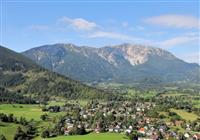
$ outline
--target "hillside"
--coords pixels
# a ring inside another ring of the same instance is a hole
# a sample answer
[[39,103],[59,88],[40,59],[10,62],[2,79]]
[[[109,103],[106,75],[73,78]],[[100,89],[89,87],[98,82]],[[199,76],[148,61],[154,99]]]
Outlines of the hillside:
[[200,67],[196,64],[187,63],[179,59],[169,52],[162,49],[150,47],[139,45],[125,44],[113,46],[107,46],[100,48],[95,48],[84,46],[78,46],[71,44],[56,44],[52,45],[47,45],[35,48],[29,50],[24,52],[23,54],[30,58],[38,64],[48,69],[70,77],[77,80],[84,82],[104,82],[123,83],[127,84],[127,83],[156,84],[164,83],[181,82],[190,82],[199,83],[199,74]]
[[16,99],[21,98],[25,95],[28,97],[33,98],[39,100],[47,100],[53,97],[64,97],[70,99],[84,98],[91,99],[95,98],[102,99],[106,99],[110,96],[113,96],[93,88],[89,87],[71,79],[49,71],[37,65],[26,57],[22,55],[1,46],[0,47],[0,89],[2,96],[1,101],[10,102],[10,96],[6,96],[7,93],[11,92],[13,96],[12,98],[17,97]]

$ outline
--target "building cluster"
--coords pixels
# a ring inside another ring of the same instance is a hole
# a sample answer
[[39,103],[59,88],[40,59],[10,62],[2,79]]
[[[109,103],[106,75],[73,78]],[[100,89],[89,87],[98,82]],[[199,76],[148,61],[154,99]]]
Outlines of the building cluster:
[[63,130],[65,135],[70,135],[70,133],[74,128],[75,126],[79,128],[83,126],[87,132],[92,132],[99,133],[103,132],[118,133],[123,133],[129,135],[133,133],[137,133],[138,139],[149,139],[153,140],[160,139],[167,139],[171,138],[178,139],[192,139],[196,140],[200,139],[200,134],[196,133],[191,133],[191,128],[190,124],[186,124],[184,133],[180,133],[177,129],[170,129],[176,126],[176,128],[181,127],[185,122],[181,120],[165,121],[161,118],[159,113],[157,114],[153,111],[157,104],[150,102],[113,102],[99,103],[98,101],[89,103],[84,107],[79,106],[81,105],[75,104],[71,105],[69,104],[60,108],[61,111],[73,112],[65,116],[64,121]]

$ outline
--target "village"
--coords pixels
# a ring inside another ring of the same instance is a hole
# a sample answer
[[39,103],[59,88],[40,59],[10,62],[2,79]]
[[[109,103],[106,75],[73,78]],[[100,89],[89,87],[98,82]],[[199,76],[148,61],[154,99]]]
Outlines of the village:
[[[184,120],[176,113],[169,110],[170,109],[162,108],[168,112],[164,115],[159,112],[163,112],[159,106],[159,110],[157,109],[159,105],[157,101],[153,102],[147,101],[121,101],[99,102],[96,100],[90,102],[84,107],[77,103],[68,103],[63,106],[50,106],[42,109],[45,111],[56,112],[67,112],[67,114],[60,119],[53,130],[49,130],[49,135],[43,137],[50,137],[54,135],[60,131],[59,133],[63,135],[83,135],[91,132],[96,133],[107,133],[105,132],[114,133],[122,133],[128,136],[131,140],[135,139],[146,140],[169,139],[180,139],[182,140],[187,139],[200,140],[200,134],[198,133],[200,130],[200,118],[197,118],[194,122]],[[170,103],[170,100],[167,101]],[[48,118],[48,115],[45,117]]]

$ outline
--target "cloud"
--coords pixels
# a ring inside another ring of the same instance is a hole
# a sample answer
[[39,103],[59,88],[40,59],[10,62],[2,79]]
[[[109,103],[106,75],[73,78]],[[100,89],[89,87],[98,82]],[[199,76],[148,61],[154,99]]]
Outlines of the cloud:
[[124,27],[124,28],[129,26],[128,22],[122,22],[122,27]]
[[136,28],[139,30],[144,30],[145,29],[144,26],[137,26]]
[[49,26],[45,25],[32,25],[28,27],[29,29],[34,30],[48,30],[49,28]]
[[90,38],[107,38],[120,40],[127,41],[138,41],[142,40],[142,39],[127,35],[119,33],[113,32],[98,31],[97,31],[93,33],[88,36]]
[[76,29],[81,30],[92,30],[97,27],[97,24],[93,22],[88,21],[82,18],[74,18],[74,19],[66,17],[63,17],[59,19],[59,21],[72,26]]
[[199,39],[199,35],[195,33],[187,33],[189,34],[185,34],[181,36],[179,36],[165,40],[157,43],[157,45],[158,45],[164,48],[168,48],[180,45],[185,44],[196,42],[198,42],[200,38]]
[[178,15],[174,14],[170,14],[168,15],[164,15],[152,17],[145,19],[145,22],[150,24],[164,26],[168,27],[181,28],[199,28],[199,19],[193,16],[185,15]]

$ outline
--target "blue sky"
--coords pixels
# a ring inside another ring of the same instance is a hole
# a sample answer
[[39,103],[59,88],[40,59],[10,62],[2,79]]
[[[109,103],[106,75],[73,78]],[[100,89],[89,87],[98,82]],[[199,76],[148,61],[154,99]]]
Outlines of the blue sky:
[[169,2],[165,1],[129,1],[83,1],[67,1],[39,1],[3,0],[1,3],[1,44],[9,48],[18,52],[24,51],[28,49],[46,44],[61,43],[73,43],[79,45],[87,45],[97,47],[125,43],[143,44],[162,48],[171,52],[180,58],[188,62],[194,62],[199,63],[199,17],[198,13],[199,9],[199,5],[198,1],[173,1]]

